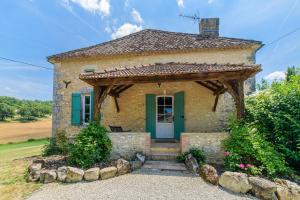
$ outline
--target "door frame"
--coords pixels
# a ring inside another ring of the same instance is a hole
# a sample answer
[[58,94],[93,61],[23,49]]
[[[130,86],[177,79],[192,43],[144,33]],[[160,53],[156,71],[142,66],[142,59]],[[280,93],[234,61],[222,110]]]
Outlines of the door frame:
[[[175,125],[174,116],[174,95],[156,95],[155,98],[155,108],[156,106],[155,111],[155,131],[156,129],[155,138],[158,139],[174,139],[175,137],[175,128],[174,123]],[[158,124],[158,97],[171,97],[172,99],[172,119],[173,133],[173,137],[169,138],[158,138],[157,136],[158,130],[157,132]]]

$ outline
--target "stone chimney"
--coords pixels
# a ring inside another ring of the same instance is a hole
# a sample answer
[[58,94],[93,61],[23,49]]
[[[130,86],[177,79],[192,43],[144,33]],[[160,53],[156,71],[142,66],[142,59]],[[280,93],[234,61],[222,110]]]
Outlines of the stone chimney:
[[219,35],[219,18],[202,18],[200,23],[199,24],[199,30],[201,35],[203,36],[207,36],[218,37]]

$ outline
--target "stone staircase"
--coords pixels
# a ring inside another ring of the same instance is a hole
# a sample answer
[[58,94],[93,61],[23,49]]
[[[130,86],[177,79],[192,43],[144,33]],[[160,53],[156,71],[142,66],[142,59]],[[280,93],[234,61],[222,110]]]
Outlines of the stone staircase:
[[177,156],[180,152],[180,148],[179,143],[167,143],[163,142],[165,143],[152,143],[151,146],[151,150],[149,158],[143,166],[143,169],[150,170],[154,170],[164,171],[162,170],[169,171],[174,171],[185,172],[186,174],[187,170],[185,164],[176,162],[176,158]]
[[180,152],[180,148],[179,143],[152,143],[151,146],[151,150],[149,158],[151,160],[157,160],[162,161],[171,160],[175,161],[177,156]]

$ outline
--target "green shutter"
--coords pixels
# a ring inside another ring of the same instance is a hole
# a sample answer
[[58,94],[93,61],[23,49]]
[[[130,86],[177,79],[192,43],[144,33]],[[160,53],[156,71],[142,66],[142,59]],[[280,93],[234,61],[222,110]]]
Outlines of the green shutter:
[[80,121],[81,117],[80,118],[81,104],[81,97],[80,93],[72,93],[71,112],[71,124],[74,125],[80,125]]
[[184,111],[184,92],[179,92],[174,95],[174,125],[175,139],[178,139],[179,141],[181,133],[185,131]]
[[153,94],[146,94],[146,132],[150,132],[151,133],[151,137],[153,140],[156,136],[156,118],[155,99],[155,95]]
[[91,100],[90,101],[91,106],[90,113],[91,116],[90,117],[91,121],[94,121],[94,93],[95,92],[91,91],[90,96]]

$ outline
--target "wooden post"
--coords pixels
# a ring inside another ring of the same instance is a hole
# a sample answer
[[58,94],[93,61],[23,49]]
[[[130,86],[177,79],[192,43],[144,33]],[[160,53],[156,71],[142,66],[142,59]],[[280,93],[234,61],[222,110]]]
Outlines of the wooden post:
[[113,86],[113,84],[109,86],[94,86],[94,119],[99,121],[100,117],[101,106],[103,102],[112,88]]
[[236,107],[237,117],[239,119],[241,119],[245,117],[245,113],[244,94],[244,80],[242,79],[235,79],[233,80],[224,80],[222,81],[227,88],[228,88],[228,91],[232,96],[235,102]]
[[114,99],[117,112],[120,112],[120,110],[117,98],[118,97],[114,96]]
[[94,106],[93,104],[94,108],[94,118],[95,122],[97,120],[99,120],[100,114],[100,107],[99,102],[101,90],[101,87],[99,86],[94,86]]

